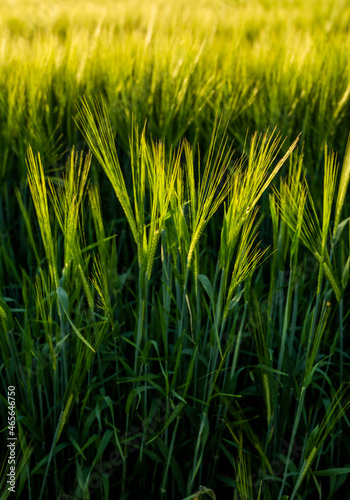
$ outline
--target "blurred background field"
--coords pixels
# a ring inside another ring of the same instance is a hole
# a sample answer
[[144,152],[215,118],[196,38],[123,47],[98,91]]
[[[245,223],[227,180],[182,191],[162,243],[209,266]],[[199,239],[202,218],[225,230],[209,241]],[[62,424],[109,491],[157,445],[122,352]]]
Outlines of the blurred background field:
[[[348,191],[350,168],[350,2],[337,0],[178,0],[128,1],[3,0],[0,4],[0,368],[2,396],[1,431],[6,436],[6,387],[15,385],[18,425],[17,498],[101,499],[196,498],[281,500],[349,496],[349,420],[341,417],[349,404],[346,386],[350,373],[349,343],[350,203]],[[1,498],[7,498],[5,452],[1,462]],[[339,386],[344,397],[341,409],[337,397]],[[104,112],[95,104],[102,98]]]
[[0,83],[1,87],[1,179],[15,169],[25,173],[24,154],[28,141],[43,153],[50,154],[60,134],[64,134],[64,143],[71,145],[80,140],[72,118],[75,114],[74,104],[79,95],[102,94],[108,103],[120,146],[128,149],[128,135],[133,118],[142,125],[147,117],[149,132],[156,138],[166,137],[168,144],[177,144],[183,136],[207,144],[215,117],[222,114],[225,122],[230,116],[230,132],[236,141],[235,147],[242,146],[247,132],[277,126],[283,135],[292,139],[302,131],[307,159],[319,166],[325,140],[340,153],[344,153],[349,115],[349,31],[350,7],[346,1],[302,2],[211,1],[99,2],[26,2],[5,0],[1,5]]

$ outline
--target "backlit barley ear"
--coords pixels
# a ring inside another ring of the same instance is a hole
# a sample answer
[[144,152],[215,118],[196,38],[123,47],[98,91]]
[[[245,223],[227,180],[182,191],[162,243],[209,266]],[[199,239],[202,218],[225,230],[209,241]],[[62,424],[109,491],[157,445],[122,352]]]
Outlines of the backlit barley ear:
[[[320,264],[319,268],[317,292],[319,295],[321,287],[323,271],[329,281],[334,291],[337,301],[341,300],[341,291],[337,282],[327,249],[327,239],[329,230],[331,211],[335,193],[337,170],[336,158],[334,154],[327,155],[327,149],[325,152],[325,166],[324,177],[322,225],[321,225],[317,211],[306,180],[304,178],[304,187],[300,181],[299,183],[300,171],[296,172],[296,166],[292,164],[289,176],[288,182],[283,182],[279,191],[275,188],[275,195],[281,211],[281,216],[292,232],[313,254]],[[299,207],[305,207],[302,212]]]
[[344,159],[341,173],[339,183],[338,193],[336,203],[334,225],[334,234],[335,234],[340,220],[340,216],[344,203],[350,179],[350,136],[349,136]]
[[28,181],[32,196],[39,224],[45,250],[48,262],[52,282],[56,288],[59,284],[57,269],[57,259],[56,250],[54,245],[50,222],[48,203],[48,196],[44,171],[39,153],[35,158],[31,147],[28,147],[26,162],[28,170]]

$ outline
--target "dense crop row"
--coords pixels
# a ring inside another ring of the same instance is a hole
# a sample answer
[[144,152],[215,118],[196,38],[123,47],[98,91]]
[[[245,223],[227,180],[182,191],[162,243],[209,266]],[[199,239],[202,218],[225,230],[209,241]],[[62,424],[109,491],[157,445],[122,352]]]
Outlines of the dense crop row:
[[[348,142],[350,109],[349,8],[337,2],[250,1],[152,2],[68,2],[53,0],[42,3],[20,1],[0,6],[0,330],[1,430],[7,440],[7,387],[16,387],[16,498],[104,499],[151,498],[283,499],[326,498],[349,495],[349,367],[349,313],[350,239],[349,212],[350,148]],[[1,498],[12,498],[7,486],[8,456],[5,448],[1,461]]]

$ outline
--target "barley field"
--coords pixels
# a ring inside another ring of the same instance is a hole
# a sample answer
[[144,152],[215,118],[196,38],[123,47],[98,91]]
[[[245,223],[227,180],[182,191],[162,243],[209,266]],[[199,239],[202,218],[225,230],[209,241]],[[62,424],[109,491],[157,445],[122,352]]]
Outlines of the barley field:
[[3,0],[0,5],[0,354],[1,416],[0,499],[116,500],[289,500],[350,498],[350,317],[350,138],[350,4],[345,0],[152,0],[145,2],[134,0]]

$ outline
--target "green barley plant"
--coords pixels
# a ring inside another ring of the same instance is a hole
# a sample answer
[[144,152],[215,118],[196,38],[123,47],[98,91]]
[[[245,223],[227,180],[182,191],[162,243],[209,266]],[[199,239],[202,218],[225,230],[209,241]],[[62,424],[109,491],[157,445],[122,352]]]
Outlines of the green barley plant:
[[[98,499],[273,499],[336,498],[349,496],[349,324],[350,226],[349,222],[350,10],[348,2],[199,0],[128,2],[5,0],[0,5],[0,329],[1,439],[8,442],[8,387],[15,386],[16,498]],[[0,498],[8,498],[9,448],[2,446]]]

